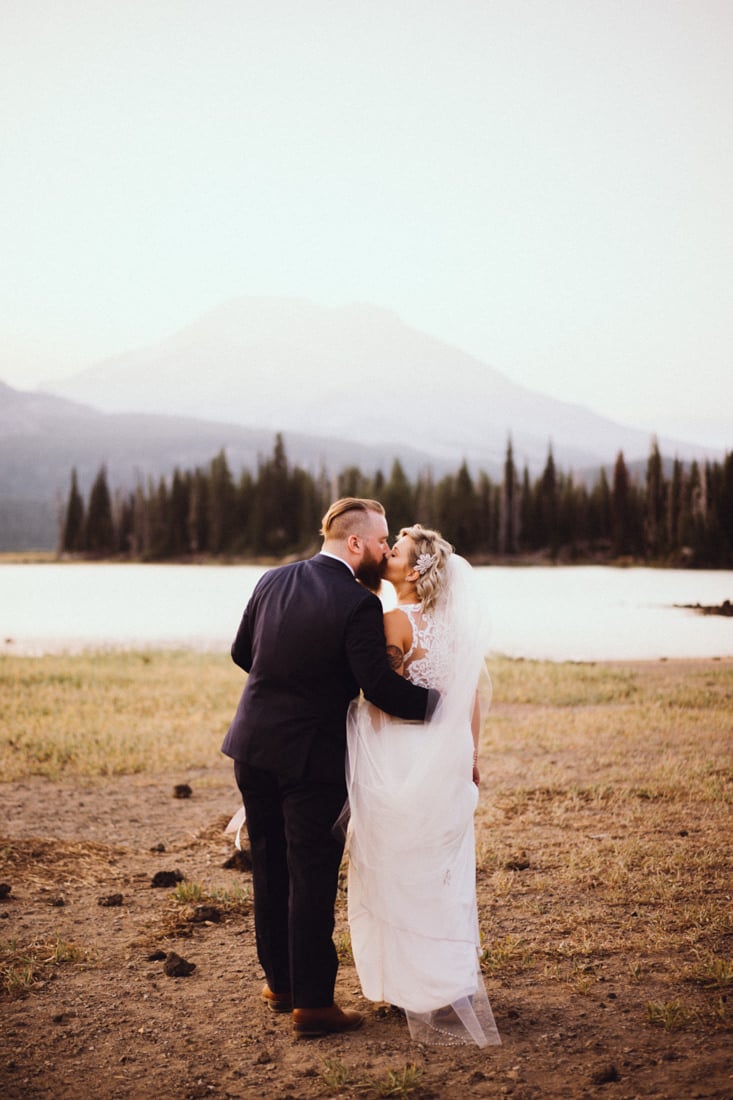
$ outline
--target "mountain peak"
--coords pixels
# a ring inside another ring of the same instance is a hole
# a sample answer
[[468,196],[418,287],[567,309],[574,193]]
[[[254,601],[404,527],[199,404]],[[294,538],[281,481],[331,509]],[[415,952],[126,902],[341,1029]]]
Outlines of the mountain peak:
[[[46,388],[109,411],[152,412],[201,417],[276,431],[309,431],[327,437],[391,446],[395,454],[407,446],[459,463],[462,459],[492,467],[501,462],[511,432],[516,462],[534,469],[544,464],[551,438],[555,460],[566,469],[612,463],[620,449],[631,459],[646,457],[654,426],[647,433],[616,424],[586,409],[517,386],[486,362],[404,323],[395,312],[363,302],[328,308],[300,298],[240,297],[223,303],[156,346],[118,356]],[[702,451],[684,444],[672,445],[681,458]]]

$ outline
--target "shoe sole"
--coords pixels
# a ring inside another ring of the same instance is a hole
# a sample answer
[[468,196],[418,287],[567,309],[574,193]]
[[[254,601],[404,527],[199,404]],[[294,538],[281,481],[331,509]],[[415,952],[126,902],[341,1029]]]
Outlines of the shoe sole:
[[268,997],[263,994],[261,998],[264,1003],[268,1008],[272,1012],[280,1014],[292,1012],[292,1002]]
[[323,1037],[329,1035],[337,1035],[356,1030],[362,1027],[364,1021],[361,1019],[351,1024],[342,1028],[335,1029],[311,1027],[312,1028],[300,1027],[294,1024],[293,1031],[296,1039],[306,1039]]

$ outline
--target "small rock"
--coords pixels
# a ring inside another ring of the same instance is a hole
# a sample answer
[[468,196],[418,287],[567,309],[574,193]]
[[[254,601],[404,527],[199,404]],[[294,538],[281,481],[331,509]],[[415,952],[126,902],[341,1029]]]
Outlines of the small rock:
[[195,907],[189,919],[195,923],[203,923],[207,922],[214,923],[219,923],[221,920],[221,912],[217,907],[206,904],[200,904]]
[[177,784],[174,788],[174,797],[178,799],[186,799],[191,797],[193,792],[189,784],[184,783],[182,784]]
[[10,884],[2,882],[4,883],[0,883],[0,900],[4,900],[10,895],[12,888]]
[[601,1085],[609,1083],[616,1082],[620,1079],[617,1069],[612,1063],[594,1073],[591,1080],[594,1085]]
[[66,903],[64,898],[60,895],[50,900],[50,904],[54,907],[64,907]]
[[226,860],[222,866],[226,869],[233,869],[241,871],[251,871],[252,867],[252,863],[250,853],[244,850],[236,850],[232,856]]
[[196,964],[188,961],[181,957],[176,952],[169,952],[166,956],[163,968],[166,975],[172,977],[187,977],[195,970]]
[[161,961],[165,960],[166,956],[166,952],[159,949],[146,956],[147,961]]
[[154,874],[151,881],[152,888],[166,888],[175,887],[179,882],[183,881],[184,875],[178,870],[173,871],[159,871]]
[[103,896],[98,898],[98,905],[105,907],[118,907],[123,905],[123,897],[121,893],[116,893],[111,895]]
[[161,842],[160,842],[150,848],[150,852],[157,852],[162,853],[166,851],[165,845]]
[[262,1065],[272,1063],[272,1058],[267,1050],[263,1050],[258,1056],[256,1060],[256,1064]]

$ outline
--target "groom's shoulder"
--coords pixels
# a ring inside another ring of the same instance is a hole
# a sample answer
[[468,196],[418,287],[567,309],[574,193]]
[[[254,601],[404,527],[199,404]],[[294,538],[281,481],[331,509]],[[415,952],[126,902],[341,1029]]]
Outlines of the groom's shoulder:
[[347,585],[354,586],[354,577],[352,571],[345,561],[329,554],[319,553],[303,563],[323,578],[336,583],[340,582]]
[[348,591],[356,590],[357,595],[362,586],[355,583],[354,577],[346,563],[325,555],[317,554],[309,558],[283,564],[274,567],[260,579],[262,583],[288,586],[304,584],[317,588],[338,589]]
[[345,612],[358,606],[375,606],[381,612],[381,604],[377,596],[357,581],[348,565],[341,560],[329,555],[318,553],[312,557],[274,567],[260,580],[266,585],[284,586],[288,588],[306,585],[314,597],[319,591],[325,598],[337,601]]
[[305,564],[311,565],[316,575],[324,586],[333,592],[338,594],[338,599],[346,606],[352,608],[359,605],[374,605],[381,610],[381,604],[377,596],[356,580],[349,566],[343,561],[332,556],[318,553]]

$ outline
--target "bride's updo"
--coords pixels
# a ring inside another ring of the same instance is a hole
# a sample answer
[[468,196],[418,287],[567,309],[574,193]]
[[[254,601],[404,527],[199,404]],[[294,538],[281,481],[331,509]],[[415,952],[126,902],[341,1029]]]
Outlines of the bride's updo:
[[425,528],[418,523],[401,529],[399,536],[408,536],[412,544],[412,566],[420,574],[416,584],[416,594],[424,610],[430,609],[436,602],[442,591],[445,581],[445,569],[448,559],[453,552],[453,548],[437,531]]

